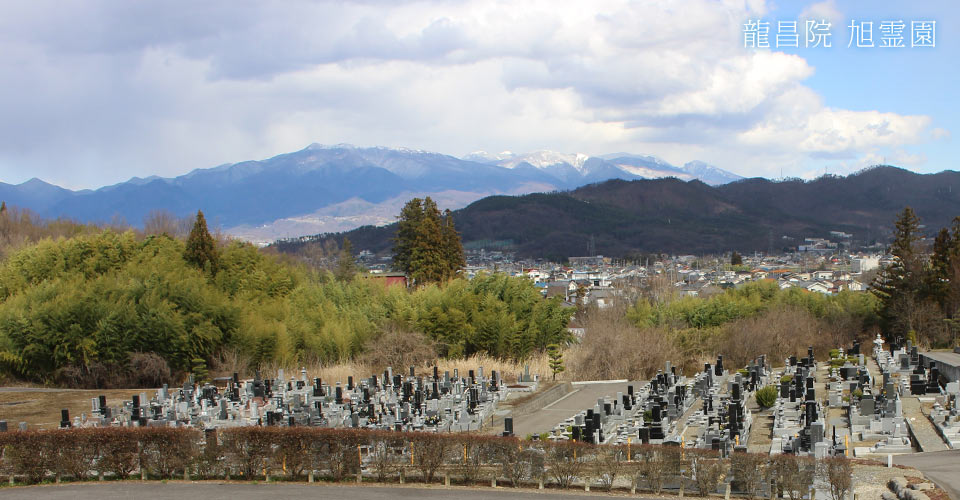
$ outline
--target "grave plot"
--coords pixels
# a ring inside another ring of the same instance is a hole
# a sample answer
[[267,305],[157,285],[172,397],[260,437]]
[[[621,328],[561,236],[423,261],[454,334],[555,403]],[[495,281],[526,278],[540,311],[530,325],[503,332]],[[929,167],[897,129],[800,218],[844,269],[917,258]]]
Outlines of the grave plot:
[[686,422],[690,442],[685,445],[697,448],[719,450],[724,457],[733,451],[746,451],[753,422],[753,416],[746,406],[746,401],[759,389],[768,383],[770,369],[765,356],[761,356],[736,373],[728,374],[723,370],[722,357],[718,357],[717,363],[713,366],[706,363],[703,372],[698,374],[693,384],[695,395],[702,401],[701,408],[691,415]]
[[[960,382],[955,381],[947,383],[945,388],[937,398],[929,417],[935,428],[951,449],[960,449],[960,406]],[[931,380],[937,380],[937,376],[933,376]],[[937,381],[938,390],[940,387]],[[932,373],[935,368],[931,368]]]
[[648,383],[636,390],[633,385],[628,385],[626,394],[620,393],[612,400],[601,398],[593,408],[586,409],[555,428],[549,438],[553,440],[572,440],[590,443],[623,444],[663,444],[719,450],[729,452],[743,443],[744,450],[753,418],[745,406],[746,398],[766,382],[768,375],[766,360],[762,357],[740,372],[730,374],[723,367],[721,355],[715,365],[705,364],[705,369],[691,378],[676,374],[676,369],[669,363]]
[[[942,450],[945,443],[948,448],[957,448],[960,443],[960,419],[957,408],[957,397],[960,388],[956,382],[942,386],[939,365],[932,360],[926,368],[921,362],[918,350],[909,340],[904,345],[896,341],[888,343],[884,348],[885,343],[879,336],[874,341],[874,357],[883,376],[882,389],[878,398],[887,399],[884,413],[903,422],[907,428],[902,430],[889,423],[881,429],[888,431],[895,431],[908,442],[910,436],[903,430],[908,430],[922,451]],[[928,416],[920,412],[920,401],[934,401]],[[912,405],[911,413],[905,416],[901,398],[911,398],[906,402]],[[918,418],[929,419],[929,424],[914,420]],[[891,451],[882,450],[876,451],[882,453],[896,453],[895,449]],[[889,402],[896,397],[896,403]]]
[[197,427],[207,429],[255,425],[274,426],[312,426],[332,428],[356,428],[409,431],[448,432],[473,431],[481,429],[494,413],[497,404],[512,390],[535,390],[537,381],[521,382],[509,388],[495,370],[485,377],[482,367],[462,377],[458,371],[439,373],[435,366],[432,376],[417,376],[412,366],[407,376],[396,374],[389,367],[382,375],[356,380],[351,375],[344,386],[340,381],[330,385],[318,378],[308,379],[305,369],[296,377],[286,378],[282,369],[275,378],[261,378],[259,371],[253,380],[240,380],[237,375],[200,386],[189,379],[182,388],[172,389],[165,386],[150,400],[144,392],[134,396],[119,407],[108,407],[104,395],[91,400],[91,414],[71,418],[65,409],[62,413],[61,427],[145,426]]
[[811,455],[821,459],[833,455],[843,455],[846,450],[846,443],[838,441],[835,432],[830,442],[826,440],[825,409],[817,399],[815,387],[817,363],[811,346],[807,356],[799,359],[795,356],[790,357],[780,379],[778,396],[774,408],[773,438],[771,444],[771,454],[789,453],[799,455]]
[[919,352],[917,346],[912,345],[912,341],[907,341],[905,346],[895,342],[890,342],[887,349],[883,348],[884,341],[879,336],[874,341],[874,356],[879,368],[884,375],[884,388],[892,381],[901,396],[919,396],[926,395],[929,387],[931,393],[939,394],[939,386],[935,390],[926,369],[920,364]]
[[[912,453],[913,449],[907,423],[904,417],[900,394],[888,370],[883,370],[883,381],[880,389],[876,391],[876,384],[867,367],[865,357],[860,351],[860,344],[856,342],[848,354],[841,351],[832,368],[829,386],[829,399],[831,407],[844,408],[851,439],[854,443],[865,442],[870,446],[854,446],[854,456],[862,456],[868,454],[889,454]],[[882,350],[877,348],[884,342],[878,338],[874,343],[874,358],[879,359],[878,355]],[[838,361],[842,362],[842,366],[836,366]]]

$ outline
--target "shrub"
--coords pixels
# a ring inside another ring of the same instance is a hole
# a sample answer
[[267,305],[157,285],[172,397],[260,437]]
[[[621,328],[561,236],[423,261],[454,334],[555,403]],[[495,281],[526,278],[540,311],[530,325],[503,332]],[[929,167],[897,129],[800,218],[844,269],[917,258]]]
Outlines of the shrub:
[[758,389],[755,393],[755,398],[758,405],[763,409],[770,408],[775,404],[778,393],[777,387],[770,385]]
[[621,476],[628,472],[627,459],[627,451],[625,446],[604,446],[597,449],[592,461],[591,474],[594,478],[600,481],[604,488],[610,491],[617,477]]
[[395,433],[377,431],[370,434],[369,438],[370,454],[368,460],[376,475],[378,482],[385,482],[387,477],[399,470],[403,463],[404,457],[403,457],[405,442],[402,435]]
[[139,429],[133,428],[99,428],[94,430],[92,438],[97,446],[99,459],[97,460],[96,467],[99,472],[104,474],[111,473],[121,479],[125,479],[140,466],[138,445],[139,441]]
[[488,447],[491,451],[491,458],[499,467],[500,474],[509,481],[512,487],[519,487],[523,481],[528,480],[536,474],[538,468],[542,468],[543,456],[538,450],[524,446],[520,440],[513,438],[501,439],[489,443]]
[[69,432],[61,432],[57,439],[59,451],[57,458],[57,472],[62,475],[67,475],[78,481],[86,480],[90,472],[94,467],[98,455],[94,437],[94,429],[76,429]]
[[50,470],[57,466],[57,447],[53,446],[52,431],[26,431],[9,433],[3,437],[5,444],[4,456],[15,473],[23,475],[28,483],[40,483]]
[[294,479],[299,479],[304,469],[312,464],[309,450],[317,430],[307,427],[294,427],[292,428],[279,428],[271,429],[273,435],[271,441],[274,448],[271,463],[273,467],[283,469],[288,476]]
[[733,475],[733,481],[732,486],[738,490],[743,492],[751,498],[755,498],[762,483],[766,475],[767,457],[759,454],[745,453],[735,453],[730,457],[731,465],[731,472]]
[[452,442],[447,436],[442,436],[437,434],[423,433],[411,433],[407,436],[411,443],[414,455],[414,464],[419,471],[423,480],[428,483],[433,482],[434,477],[439,468],[443,465],[453,449]]
[[340,481],[350,474],[354,474],[360,470],[359,446],[363,440],[356,430],[349,429],[314,429],[314,434],[311,441],[310,451],[313,461],[329,472],[331,478],[335,481]]
[[807,493],[815,480],[815,462],[813,458],[782,454],[771,457],[771,475],[777,482],[781,490],[788,495],[791,500],[801,500]]
[[129,387],[134,387],[155,388],[160,386],[165,383],[172,383],[171,372],[170,366],[164,358],[155,353],[134,352],[130,354],[126,367],[128,373]]
[[382,334],[366,342],[363,347],[363,353],[360,357],[360,361],[375,370],[381,370],[389,366],[397,367],[422,366],[434,362],[437,358],[437,352],[434,341],[422,333],[411,331],[407,331],[396,325],[388,325]]
[[672,479],[676,481],[682,481],[682,474],[686,464],[685,451],[678,446],[665,446],[661,445],[659,450],[661,459],[663,463],[664,479]]
[[195,459],[196,472],[200,479],[211,479],[222,476],[226,471],[227,467],[225,453],[225,449],[219,442],[218,438],[219,432],[216,430],[208,430],[204,432],[204,442]]
[[187,470],[193,463],[199,454],[198,445],[200,438],[200,432],[192,429],[158,428],[148,428],[137,429],[141,445],[140,464],[156,476],[162,479],[172,478],[176,474]]
[[829,489],[833,500],[843,500],[846,496],[852,486],[852,463],[844,457],[829,457],[819,461],[818,468],[821,480],[829,485]]
[[[602,310],[591,310],[584,321],[585,334],[580,344],[569,352],[566,358],[568,371],[573,379],[590,380],[624,378],[631,380],[646,379],[654,375],[668,360],[681,358],[681,353],[672,339],[669,331],[662,327],[639,328],[630,323],[617,308]],[[643,345],[645,349],[636,349],[622,350],[623,345]]]
[[245,479],[253,479],[260,475],[264,468],[265,460],[270,451],[270,439],[265,429],[261,427],[238,427],[225,430],[222,434],[224,451],[228,462],[232,466],[237,467]]
[[546,464],[548,465],[551,476],[561,488],[568,488],[576,478],[580,477],[584,464],[583,456],[592,447],[581,443],[565,441],[560,441],[552,444],[546,448]]
[[639,462],[637,483],[642,483],[656,494],[660,494],[667,475],[666,466],[662,452],[664,448],[662,446],[644,445],[636,454],[636,458]]
[[685,452],[689,458],[694,481],[701,496],[708,496],[716,491],[725,474],[728,465],[720,458],[718,453],[711,450],[692,449]]

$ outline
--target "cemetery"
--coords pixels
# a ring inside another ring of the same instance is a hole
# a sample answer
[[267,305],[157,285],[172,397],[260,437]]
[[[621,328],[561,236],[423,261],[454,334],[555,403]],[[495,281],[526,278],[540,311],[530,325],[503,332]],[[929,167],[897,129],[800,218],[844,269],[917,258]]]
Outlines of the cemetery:
[[638,390],[628,384],[626,393],[618,392],[613,399],[600,398],[595,406],[578,413],[553,429],[548,438],[554,440],[570,440],[598,444],[625,445],[635,443],[642,445],[651,444],[706,449],[721,452],[724,457],[737,449],[744,452],[751,428],[752,416],[744,404],[755,390],[765,384],[768,374],[765,357],[761,357],[741,372],[730,373],[723,368],[723,356],[719,356],[714,366],[706,362],[703,370],[691,378],[677,374],[676,368],[669,363],[652,379]]
[[[495,370],[485,377],[483,368],[468,371],[463,378],[458,370],[441,374],[435,366],[431,376],[416,376],[413,366],[406,375],[395,374],[389,366],[383,374],[361,379],[349,376],[345,382],[325,383],[319,378],[308,379],[306,370],[301,370],[298,377],[286,377],[282,368],[274,378],[262,378],[259,373],[252,380],[240,380],[237,374],[230,378],[216,379],[210,383],[196,384],[191,377],[179,388],[161,387],[151,399],[144,391],[135,395],[118,407],[108,407],[104,395],[91,399],[91,412],[71,417],[66,409],[61,410],[60,427],[191,427],[205,430],[231,427],[254,426],[300,426],[408,431],[449,432],[479,431],[492,416],[498,402],[512,392],[534,392],[538,383],[527,374],[520,374],[516,383],[506,385]],[[6,428],[7,423],[0,420],[0,432]],[[25,430],[27,424],[21,423],[18,428]]]
[[[152,395],[142,392],[117,405],[108,405],[104,396],[90,399],[90,413],[61,412],[60,430],[37,431],[0,420],[1,472],[9,483],[97,479],[221,478],[230,480],[400,482],[525,485],[540,488],[623,488],[632,491],[698,491],[705,494],[769,495],[773,490],[797,499],[830,482],[827,465],[851,457],[879,458],[918,451],[917,434],[906,417],[904,398],[921,397],[933,400],[929,422],[949,448],[958,446],[957,381],[941,386],[936,363],[921,364],[915,345],[890,345],[878,338],[873,344],[874,367],[857,342],[850,348],[831,351],[829,360],[817,360],[811,346],[804,357],[790,356],[778,369],[762,355],[739,370],[726,369],[722,355],[689,377],[668,362],[648,382],[612,386],[609,395],[557,424],[546,433],[519,440],[513,433],[513,419],[498,408],[504,401],[539,390],[540,380],[527,372],[506,377],[479,367],[466,373],[386,369],[383,373],[333,382],[309,377],[305,370],[243,380],[236,375],[196,384],[192,377],[179,387],[162,387]],[[775,387],[776,399],[768,409],[753,405],[758,389]],[[760,453],[747,445],[768,432],[769,448]],[[757,417],[771,420],[770,430],[757,430]],[[494,421],[505,414],[502,430]]]

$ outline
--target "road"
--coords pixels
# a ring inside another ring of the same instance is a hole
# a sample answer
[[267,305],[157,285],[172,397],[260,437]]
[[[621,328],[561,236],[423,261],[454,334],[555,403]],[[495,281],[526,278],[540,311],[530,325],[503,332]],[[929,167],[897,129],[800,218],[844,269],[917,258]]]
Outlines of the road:
[[924,475],[935,482],[949,494],[953,500],[960,500],[960,450],[945,451],[898,455],[894,455],[894,463],[914,467],[924,473]]
[[395,500],[399,498],[416,498],[420,500],[443,500],[447,499],[464,500],[560,500],[595,499],[599,496],[610,496],[605,493],[586,493],[573,490],[558,491],[516,490],[509,488],[474,488],[437,486],[428,488],[412,486],[384,486],[368,485],[360,486],[295,483],[252,484],[246,483],[200,482],[196,483],[176,482],[160,483],[156,482],[142,483],[135,481],[91,483],[2,488],[0,495],[5,500],[35,500],[39,497],[45,500],[162,500],[194,498],[208,500],[262,500],[267,497],[273,500],[309,498],[323,500],[336,500],[347,498],[354,500]]
[[581,411],[594,407],[600,397],[614,398],[617,392],[627,393],[627,386],[632,384],[637,392],[643,386],[645,382],[602,382],[574,386],[574,391],[564,396],[540,410],[514,419],[514,434],[521,437],[550,431],[559,423]]

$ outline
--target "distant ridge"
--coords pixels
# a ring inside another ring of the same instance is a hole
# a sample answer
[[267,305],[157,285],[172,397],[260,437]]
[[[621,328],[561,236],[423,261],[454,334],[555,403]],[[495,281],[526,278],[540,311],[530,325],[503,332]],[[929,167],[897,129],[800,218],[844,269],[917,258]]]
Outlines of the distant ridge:
[[[775,251],[796,246],[806,237],[830,237],[830,231],[851,232],[859,243],[887,242],[896,214],[908,204],[914,208],[931,234],[960,214],[960,173],[951,170],[935,174],[918,174],[892,166],[878,166],[846,177],[826,176],[811,181],[791,180],[776,182],[760,178],[745,179],[715,187],[699,181],[686,182],[676,179],[624,181],[611,180],[560,193],[486,197],[454,212],[454,220],[467,246],[478,241],[505,242],[521,256],[561,258],[585,253],[592,239],[598,254],[620,256],[643,252],[685,253]],[[363,227],[346,233],[313,237],[313,241],[348,236],[357,248],[379,251],[389,250],[393,227]],[[277,246],[288,251],[297,249],[303,242],[290,240]]]
[[258,161],[249,161],[196,170],[174,178],[147,176],[93,190],[71,191],[34,179],[18,185],[0,183],[0,199],[50,218],[64,216],[87,222],[122,220],[138,226],[152,210],[166,210],[178,216],[188,216],[202,208],[211,224],[240,237],[267,242],[279,237],[349,229],[365,224],[384,224],[390,222],[405,197],[432,195],[445,201],[444,208],[458,208],[492,194],[520,194],[568,189],[613,178],[632,179],[673,176],[686,180],[697,178],[716,185],[740,177],[713,167],[696,170],[660,163],[641,171],[631,165],[630,155],[619,155],[613,160],[581,154],[567,154],[541,151],[527,154],[473,155],[463,159],[444,154],[407,148],[361,147],[343,144],[329,146],[314,143],[301,150]]

